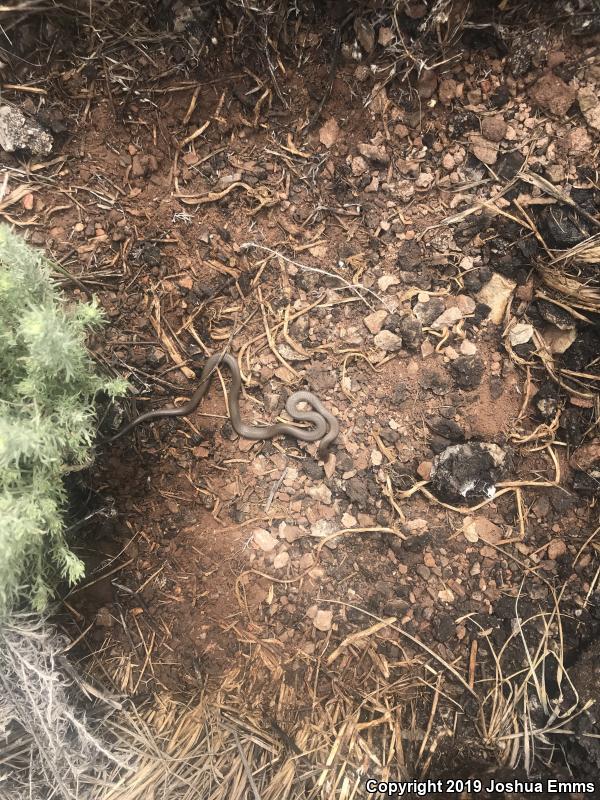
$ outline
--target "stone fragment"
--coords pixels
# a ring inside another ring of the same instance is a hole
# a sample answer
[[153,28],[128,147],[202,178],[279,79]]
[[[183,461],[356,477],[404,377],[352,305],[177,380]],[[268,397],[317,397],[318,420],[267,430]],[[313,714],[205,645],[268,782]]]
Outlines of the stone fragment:
[[354,21],[354,28],[357,39],[367,54],[370,55],[373,51],[375,47],[375,32],[371,23],[363,17],[357,17]]
[[372,335],[378,334],[382,329],[384,323],[388,316],[388,312],[382,309],[371,313],[364,318],[364,323]]
[[0,147],[7,152],[14,152],[18,150],[26,150],[34,155],[45,156],[51,152],[53,145],[53,137],[30,117],[25,115],[20,109],[10,106],[1,106],[0,111]]
[[463,523],[463,533],[468,542],[475,543],[481,540],[495,544],[503,539],[502,529],[483,516],[466,516]]
[[508,336],[510,343],[513,347],[524,344],[530,341],[533,337],[534,329],[532,325],[528,323],[516,323],[509,331]]
[[451,445],[434,458],[431,476],[431,490],[441,501],[460,506],[465,505],[474,506],[483,500],[494,498],[496,491],[495,485],[502,477],[506,468],[507,453],[494,443],[478,442],[470,442],[465,444]]
[[289,564],[290,558],[288,551],[283,551],[275,556],[273,560],[273,567],[276,569],[282,569]]
[[517,283],[495,272],[489,282],[483,286],[477,296],[478,301],[490,307],[489,319],[495,324],[499,325],[503,321],[507,306]]
[[550,71],[541,76],[533,85],[529,90],[529,95],[533,103],[539,108],[558,117],[564,117],[575,100],[577,96],[576,90]]
[[374,342],[376,347],[387,352],[396,352],[402,349],[402,341],[401,337],[388,330],[381,330],[374,338]]
[[253,541],[258,548],[265,552],[270,552],[277,546],[277,539],[265,529],[260,528],[253,531]]
[[316,629],[323,632],[327,632],[331,629],[333,621],[333,612],[330,610],[318,609],[313,618],[313,624]]
[[377,145],[366,143],[359,143],[357,149],[362,156],[372,162],[387,165],[390,159],[388,154],[384,145]]
[[600,100],[596,91],[589,87],[585,87],[580,89],[577,96],[580,109],[588,125],[594,129],[600,132]]
[[331,117],[322,125],[319,131],[319,140],[325,147],[330,148],[337,142],[339,134],[339,124],[335,118]]
[[481,135],[476,133],[471,133],[469,138],[473,155],[484,164],[491,165],[495,165],[498,155],[498,144],[489,141]]
[[547,556],[549,560],[554,561],[562,556],[567,552],[567,548],[566,543],[561,539],[557,538],[550,541],[547,550]]
[[451,327],[464,317],[460,309],[456,306],[452,306],[447,309],[431,323],[430,327],[435,330],[440,330],[444,328]]
[[426,69],[422,71],[422,72],[417,81],[417,92],[422,99],[430,99],[435,92],[438,84],[438,80],[434,71]]
[[483,136],[489,141],[497,143],[501,142],[504,138],[507,128],[507,124],[501,114],[492,116],[484,117],[481,124]]
[[458,84],[454,79],[446,78],[441,81],[438,90],[438,95],[441,103],[448,107],[457,96]]

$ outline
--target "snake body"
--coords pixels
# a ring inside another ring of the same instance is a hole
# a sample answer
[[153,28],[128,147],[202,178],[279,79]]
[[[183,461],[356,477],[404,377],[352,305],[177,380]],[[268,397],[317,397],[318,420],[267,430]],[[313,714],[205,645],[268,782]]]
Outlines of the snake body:
[[[339,422],[313,393],[304,390],[293,393],[286,402],[286,410],[294,420],[312,423],[312,428],[304,428],[296,425],[284,423],[262,426],[246,425],[241,419],[239,401],[242,383],[240,371],[236,359],[231,355],[218,353],[208,359],[202,371],[198,387],[188,402],[178,407],[167,407],[144,413],[135,418],[106,441],[112,442],[128,433],[140,424],[168,417],[187,416],[194,412],[209,389],[213,375],[217,367],[223,365],[231,371],[232,380],[228,395],[231,424],[235,432],[241,437],[253,440],[268,440],[280,435],[289,435],[301,441],[310,442],[321,440],[318,450],[319,458],[326,459],[328,449],[339,433]],[[312,407],[313,411],[302,411],[297,407],[303,402]]]

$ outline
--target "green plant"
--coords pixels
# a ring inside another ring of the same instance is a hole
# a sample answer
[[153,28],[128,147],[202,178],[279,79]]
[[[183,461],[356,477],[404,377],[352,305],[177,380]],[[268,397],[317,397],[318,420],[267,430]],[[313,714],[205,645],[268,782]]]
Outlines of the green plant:
[[50,277],[51,262],[4,226],[0,226],[0,617],[18,600],[25,600],[39,611],[47,605],[54,579],[59,576],[72,584],[83,576],[83,564],[70,549],[65,538],[62,512],[65,499],[63,476],[68,470],[86,463],[95,433],[94,398],[101,389],[113,397],[125,392],[127,384],[120,380],[107,380],[97,375],[85,345],[89,330],[102,325],[102,314],[96,303],[69,304]]

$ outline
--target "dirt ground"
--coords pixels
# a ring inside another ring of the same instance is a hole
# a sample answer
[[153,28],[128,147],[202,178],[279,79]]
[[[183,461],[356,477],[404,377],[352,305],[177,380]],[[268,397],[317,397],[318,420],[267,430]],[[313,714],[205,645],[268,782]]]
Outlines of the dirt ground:
[[[535,48],[513,40],[507,55],[489,30],[470,29],[437,67],[405,82],[385,71],[388,28],[379,29],[376,49],[359,62],[340,57],[328,98],[330,28],[302,29],[300,68],[275,64],[276,84],[223,53],[209,67],[177,68],[168,47],[112,47],[100,59],[50,62],[45,75],[29,80],[25,69],[5,98],[37,115],[54,131],[54,149],[46,159],[3,155],[5,199],[21,185],[25,191],[2,212],[74,277],[64,287],[78,300],[96,295],[110,323],[91,345],[100,365],[129,379],[133,394],[122,408],[108,410],[101,430],[110,434],[130,415],[190,397],[206,356],[225,349],[237,356],[244,378],[242,417],[255,424],[275,422],[291,392],[307,387],[339,418],[341,432],[326,463],[318,462],[316,446],[289,439],[255,442],[235,436],[222,393],[230,378],[225,370],[192,416],[145,425],[109,447],[98,444],[95,468],[81,479],[92,518],[82,551],[90,566],[88,582],[64,596],[65,624],[79,639],[81,663],[100,653],[105,670],[129,696],[216,690],[233,674],[268,720],[280,719],[285,686],[295,690],[293,705],[301,709],[306,670],[323,661],[327,675],[353,661],[357,680],[393,681],[411,662],[431,665],[431,682],[460,679],[453,706],[494,681],[494,652],[507,659],[506,674],[521,669],[522,644],[555,637],[561,622],[560,646],[547,645],[565,667],[574,663],[598,630],[598,503],[588,482],[582,490],[574,452],[597,441],[597,396],[581,386],[560,393],[533,349],[529,323],[549,338],[571,331],[584,363],[572,364],[556,349],[556,363],[598,381],[597,317],[587,308],[561,326],[535,265],[545,254],[543,216],[556,200],[532,184],[513,180],[519,169],[540,176],[561,191],[585,190],[588,214],[599,218],[597,163],[600,122],[578,106],[578,90],[599,91],[598,39],[570,37],[563,26],[541,27]],[[477,448],[476,485],[458,495],[439,471],[441,453],[481,442],[496,445],[503,464],[494,473]],[[506,755],[506,745],[488,728],[490,750]],[[532,620],[521,642],[517,621]],[[529,339],[510,334],[520,323]],[[308,131],[323,96],[323,110]]]

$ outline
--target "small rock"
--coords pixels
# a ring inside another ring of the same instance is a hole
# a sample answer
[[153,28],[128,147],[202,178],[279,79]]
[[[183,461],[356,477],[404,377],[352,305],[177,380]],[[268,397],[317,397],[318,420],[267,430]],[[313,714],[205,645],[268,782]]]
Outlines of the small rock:
[[426,301],[418,301],[413,308],[413,314],[422,325],[428,327],[444,312],[445,308],[444,301],[439,297],[431,297]]
[[303,537],[306,536],[306,532],[300,528],[296,526],[289,525],[286,523],[282,523],[279,527],[279,533],[280,537],[284,538],[290,544]]
[[402,338],[399,336],[388,330],[381,330],[374,338],[374,342],[376,347],[387,352],[396,352],[402,349]]
[[321,484],[315,487],[310,487],[306,490],[306,494],[314,499],[319,501],[326,505],[330,505],[332,502],[332,494],[330,489],[326,485],[321,483]]
[[1,106],[0,111],[0,147],[7,152],[14,152],[18,150],[26,150],[35,155],[47,155],[51,152],[53,144],[53,137],[34,120],[27,116],[20,110],[11,106]]
[[377,145],[366,143],[358,143],[358,152],[365,158],[372,162],[385,165],[389,164],[389,156],[384,145]]
[[432,461],[422,461],[418,466],[416,471],[419,476],[424,480],[429,480],[432,468]]
[[575,100],[577,96],[576,90],[567,84],[557,76],[550,72],[548,72],[538,79],[529,90],[529,94],[532,101],[536,106],[558,117],[564,117]]
[[547,558],[552,561],[556,560],[565,554],[567,551],[566,543],[561,539],[557,538],[552,540],[549,544],[547,550]]
[[430,327],[435,330],[442,330],[440,329],[451,327],[464,317],[459,307],[452,306],[447,309],[437,318],[431,323]]
[[327,632],[331,629],[333,621],[333,612],[330,610],[318,609],[313,618],[313,624],[316,629],[323,632]]
[[384,292],[388,290],[392,286],[396,285],[400,283],[400,279],[396,276],[392,275],[383,275],[378,280],[378,286],[380,291]]
[[436,91],[438,83],[437,77],[434,71],[425,69],[418,78],[417,83],[417,92],[422,99],[430,99]]
[[471,150],[474,156],[483,163],[489,165],[495,164],[498,156],[498,145],[489,141],[480,134],[473,133],[469,135],[471,146]]
[[351,168],[353,176],[358,177],[364,174],[368,170],[368,166],[366,160],[361,156],[356,156],[351,159]]
[[483,516],[472,517],[468,516],[464,518],[463,527],[463,533],[468,542],[474,543],[481,540],[495,544],[502,540],[503,536],[502,529]]
[[530,341],[533,337],[534,329],[532,325],[527,323],[516,323],[510,330],[508,336],[510,343],[513,347],[524,344]]
[[446,153],[442,159],[442,165],[444,169],[450,172],[454,169],[456,165],[455,160],[452,154]]
[[507,125],[503,117],[499,114],[493,116],[485,117],[482,121],[481,127],[483,136],[488,140],[492,142],[498,143],[502,141],[506,133]]
[[382,329],[384,323],[388,316],[388,312],[382,309],[383,310],[378,310],[366,316],[363,320],[370,333],[374,335],[379,333]]
[[577,127],[569,131],[564,141],[564,146],[568,154],[575,155],[587,154],[592,146],[592,140],[586,129],[582,127]]
[[406,203],[410,202],[410,200],[414,198],[416,190],[412,182],[406,180],[402,180],[397,185],[397,193],[398,197],[401,202]]
[[253,541],[258,548],[265,552],[271,552],[277,546],[277,539],[273,536],[267,530],[259,528],[253,532]]
[[381,46],[386,47],[391,44],[395,37],[395,35],[392,29],[388,27],[380,27],[378,33],[378,42]]
[[477,349],[476,345],[472,342],[466,339],[461,342],[460,350],[461,354],[468,356],[474,355],[477,353]]
[[335,118],[331,117],[321,127],[319,131],[319,140],[325,147],[330,148],[337,142],[339,134],[339,124]]
[[427,190],[426,189],[430,188],[434,181],[434,176],[429,173],[422,172],[418,176],[415,182],[415,188]]
[[439,85],[438,94],[441,103],[448,107],[457,96],[458,84],[454,79],[447,78],[442,80]]
[[273,567],[276,569],[282,569],[289,564],[290,558],[288,551],[283,551],[275,556],[273,560]]
[[495,324],[502,324],[508,303],[516,286],[515,282],[508,279],[498,273],[494,273],[489,282],[483,286],[477,296],[478,301],[490,307],[489,319]]
[[452,298],[452,304],[459,308],[462,313],[465,317],[474,313],[477,305],[476,301],[471,297],[467,295],[461,294]]
[[589,126],[600,132],[600,100],[596,91],[589,87],[585,87],[580,89],[577,96],[580,109]]

